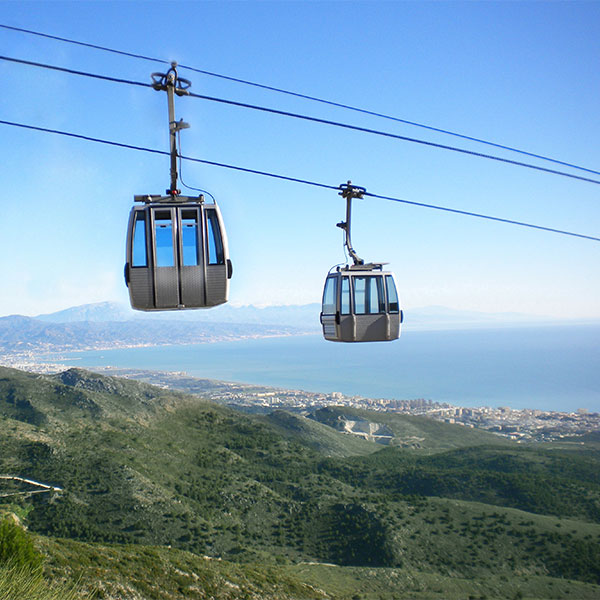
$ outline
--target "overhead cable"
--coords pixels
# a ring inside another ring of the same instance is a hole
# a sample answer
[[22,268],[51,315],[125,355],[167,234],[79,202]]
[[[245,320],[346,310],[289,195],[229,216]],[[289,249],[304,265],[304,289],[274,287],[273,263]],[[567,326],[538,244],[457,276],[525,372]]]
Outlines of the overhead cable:
[[0,59],[9,62],[42,68],[70,74],[82,76],[116,83],[120,83],[142,87],[152,87],[151,83],[146,83],[120,78],[110,76],[91,73],[86,71],[82,71],[54,65],[10,57],[0,55]]
[[[519,161],[514,160],[420,139],[339,122],[252,104],[188,92],[186,95],[195,98],[238,107],[260,111],[336,127],[413,143],[496,161],[503,163],[570,178],[600,185],[600,180],[593,179],[570,173]],[[81,76],[142,87],[152,87],[151,84],[76,70],[43,63],[10,57],[0,55],[1,60],[58,71]]]
[[114,49],[108,47],[80,41],[75,40],[63,37],[31,30],[14,26],[4,24],[0,24],[0,28],[33,35],[45,38],[80,46],[99,50],[124,56],[160,63],[170,64],[170,61],[150,57],[135,53]]
[[558,175],[596,184],[600,184],[599,180],[594,179],[532,164],[496,156],[420,139],[363,127],[281,110],[198,94],[190,93],[188,96],[220,103],[266,112],[322,124],[399,140],[473,156],[531,169],[551,174]]
[[600,242],[600,238],[566,231],[524,222],[498,217],[446,207],[396,198],[367,192],[363,195],[379,199],[392,201],[415,206],[432,209],[479,218],[509,224],[541,230],[560,234],[573,236]]
[[[12,126],[47,133],[51,133],[67,137],[133,150],[166,156],[170,156],[171,152],[102,139],[80,134],[53,129],[30,125],[3,120],[0,120],[0,124]],[[184,156],[179,156],[179,158],[193,162],[240,171],[252,174],[265,176],[291,182],[309,185],[322,188],[337,190],[338,186],[317,183],[311,181],[267,172],[208,160]]]
[[[600,242],[600,237],[592,236],[534,224],[457,209],[442,206],[411,201],[399,198],[366,192],[365,196],[401,203],[418,207],[426,208],[514,225]],[[47,133],[51,133],[72,138],[133,150],[146,152],[161,155],[170,156],[170,152],[139,146],[97,138],[85,135],[4,120],[0,120],[0,124]],[[276,174],[265,171],[185,156],[180,156],[182,160],[214,166],[306,185],[333,190],[339,190],[340,186],[316,182],[306,179]]]
[[[373,116],[443,134],[513,152],[593,174],[600,175],[600,171],[584,167],[571,163],[499,143],[437,127],[363,108],[285,89],[197,68],[189,65],[179,64],[179,67],[201,74],[295,97],[368,115]],[[171,64],[166,60],[89,43],[8,25],[0,24],[0,28],[33,35],[129,57],[164,64]]]

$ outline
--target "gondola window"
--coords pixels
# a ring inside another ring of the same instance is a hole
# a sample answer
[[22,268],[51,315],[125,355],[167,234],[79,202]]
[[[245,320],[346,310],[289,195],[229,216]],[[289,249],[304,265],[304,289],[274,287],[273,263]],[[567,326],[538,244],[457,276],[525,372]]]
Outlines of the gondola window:
[[207,219],[208,241],[208,264],[213,265],[217,264],[221,265],[225,262],[224,257],[223,244],[216,212],[212,210],[206,212]]
[[324,292],[323,301],[323,313],[331,315],[336,313],[336,308],[337,286],[337,277],[331,277],[327,279],[327,280]]
[[399,313],[399,304],[397,291],[393,277],[389,275],[386,276],[387,292],[390,313]]
[[196,211],[184,211],[182,215],[182,220],[181,224],[182,228],[182,250],[183,254],[182,261],[184,266],[198,266],[198,236],[197,215]]
[[175,267],[174,259],[173,230],[171,216],[171,212],[160,212],[156,211],[155,216],[156,263],[157,267]]
[[342,277],[341,296],[341,314],[346,315],[350,314],[351,310],[350,299],[350,286],[348,277]]
[[136,216],[133,240],[133,252],[132,267],[147,267],[147,254],[146,231],[146,222],[144,213],[139,212]]

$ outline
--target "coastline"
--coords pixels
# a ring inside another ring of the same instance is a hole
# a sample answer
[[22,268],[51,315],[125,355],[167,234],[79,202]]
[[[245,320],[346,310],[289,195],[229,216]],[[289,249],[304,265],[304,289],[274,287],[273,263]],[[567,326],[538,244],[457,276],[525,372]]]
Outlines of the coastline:
[[600,327],[508,329],[431,332],[407,332],[399,341],[379,344],[335,344],[321,340],[320,334],[248,336],[225,340],[200,341],[194,344],[132,345],[88,350],[64,350],[60,352],[29,352],[1,361],[8,366],[41,372],[55,372],[74,366],[91,369],[108,367],[158,371],[186,372],[193,377],[279,388],[387,399],[426,398],[462,407],[497,406],[567,412],[585,408],[592,412],[600,409]]
[[[313,332],[282,332],[270,334],[251,334],[236,336],[213,337],[196,341],[181,342],[145,343],[97,344],[76,348],[62,347],[58,349],[48,349],[42,348],[23,351],[3,350],[0,356],[0,366],[19,369],[32,372],[59,372],[70,368],[61,363],[53,363],[52,360],[67,360],[64,355],[69,354],[118,350],[134,350],[148,348],[190,347],[198,345],[208,345],[212,344],[253,340],[309,336],[316,334]],[[69,361],[78,360],[70,356]]]

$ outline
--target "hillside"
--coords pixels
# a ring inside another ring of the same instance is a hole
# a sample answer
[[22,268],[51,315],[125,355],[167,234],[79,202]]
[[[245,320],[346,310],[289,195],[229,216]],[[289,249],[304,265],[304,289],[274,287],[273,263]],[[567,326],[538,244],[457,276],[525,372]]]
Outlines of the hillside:
[[510,443],[504,438],[482,430],[449,425],[435,420],[404,414],[380,411],[375,412],[348,407],[325,407],[315,411],[309,418],[324,424],[337,431],[347,433],[359,438],[377,442],[383,445],[398,446],[409,449],[421,450],[426,453],[466,446],[475,446],[487,444],[506,445]]
[[[421,418],[334,409],[316,412],[312,419],[280,412],[265,416],[246,415],[195,397],[129,380],[106,377],[75,369],[53,376],[41,376],[3,368],[0,372],[0,473],[17,475],[60,487],[64,491],[11,498],[2,507],[22,516],[50,558],[46,569],[56,574],[81,572],[90,586],[105,581],[108,598],[136,599],[194,598],[190,588],[208,586],[213,577],[231,576],[229,594],[213,597],[352,598],[347,582],[357,579],[355,590],[379,589],[377,597],[505,597],[503,589],[534,591],[540,598],[570,586],[585,598],[600,592],[600,455],[595,447],[518,446],[489,434]],[[383,445],[348,432],[347,423],[372,423],[374,431],[392,431],[398,443]],[[326,575],[322,563],[337,565],[347,575]],[[385,584],[391,576],[403,584],[384,595]],[[166,573],[160,590],[152,582],[154,571]],[[19,490],[19,484],[6,482],[2,490]],[[318,596],[307,584],[323,591]]]

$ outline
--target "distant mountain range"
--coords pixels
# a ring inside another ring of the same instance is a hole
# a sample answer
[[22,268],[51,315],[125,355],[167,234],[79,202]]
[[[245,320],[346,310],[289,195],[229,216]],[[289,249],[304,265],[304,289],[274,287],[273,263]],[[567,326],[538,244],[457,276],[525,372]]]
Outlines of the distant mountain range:
[[[138,320],[201,322],[288,326],[316,332],[320,330],[319,316],[321,307],[318,303],[298,305],[258,307],[253,305],[237,306],[226,304],[207,310],[169,311],[149,313],[133,310],[127,305],[114,302],[101,302],[73,307],[57,312],[39,315],[35,318],[41,321],[53,323],[93,322],[118,322]],[[513,312],[501,313],[489,313],[454,309],[441,306],[430,306],[404,310],[404,324],[407,329],[421,330],[478,328],[485,327],[553,324],[568,323],[569,321]]]
[[[101,309],[97,314],[94,310],[77,307],[72,314],[61,317],[65,320],[69,315],[73,320],[54,321],[16,315],[0,318],[0,351],[9,352],[45,352],[142,346],[153,346],[173,344],[189,344],[250,338],[304,334],[305,330],[291,326],[245,323],[230,323],[199,321],[195,322],[159,319],[101,320],[98,315],[104,314],[107,319],[110,313]],[[81,319],[84,315],[95,316],[96,319],[76,320],[76,314]]]
[[260,325],[277,325],[303,328],[318,331],[320,326],[319,321],[320,304],[316,304],[288,306],[275,306],[263,308],[249,305],[238,307],[227,304],[212,308],[208,310],[193,310],[150,312],[136,311],[125,304],[113,302],[102,302],[73,307],[54,313],[39,315],[35,318],[41,321],[54,323],[91,322],[118,322],[138,320],[151,321],[175,321],[249,324]]
[[[319,333],[320,304],[260,307],[223,305],[210,310],[170,311],[149,313],[134,311],[126,305],[113,302],[102,302],[73,307],[58,312],[30,317],[15,315],[0,318],[0,349],[9,352],[34,351],[57,351],[115,347],[128,347],[146,345],[185,344],[262,337]],[[408,330],[433,330],[489,328],[541,325],[574,324],[578,322],[554,320],[516,313],[483,313],[433,306],[405,311],[404,327]]]

